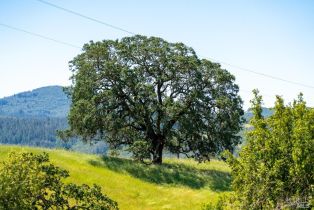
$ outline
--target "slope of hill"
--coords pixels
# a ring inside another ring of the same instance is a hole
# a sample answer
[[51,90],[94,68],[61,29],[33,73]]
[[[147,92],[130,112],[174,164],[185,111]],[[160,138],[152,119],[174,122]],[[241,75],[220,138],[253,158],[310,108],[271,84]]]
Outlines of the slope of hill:
[[120,209],[124,210],[158,210],[165,209],[178,210],[187,209],[191,210],[196,209],[200,209],[203,204],[210,201],[214,202],[217,198],[219,194],[229,190],[230,184],[230,169],[222,162],[213,160],[209,163],[198,164],[192,160],[188,160],[166,159],[165,164],[161,166],[147,165],[140,164],[127,159],[113,158],[69,152],[62,150],[54,150],[38,148],[21,147],[13,146],[0,146],[0,161],[4,159],[10,151],[30,151],[36,153],[44,151],[48,153],[53,163],[65,169],[69,170],[70,174],[69,181],[79,184],[86,183],[90,185],[94,183],[101,185],[104,192],[111,198],[118,202]]
[[70,100],[68,99],[61,86],[47,86],[49,87],[44,87],[33,90],[20,93],[7,97],[0,99],[0,116],[28,117],[66,117],[69,110],[70,104]]

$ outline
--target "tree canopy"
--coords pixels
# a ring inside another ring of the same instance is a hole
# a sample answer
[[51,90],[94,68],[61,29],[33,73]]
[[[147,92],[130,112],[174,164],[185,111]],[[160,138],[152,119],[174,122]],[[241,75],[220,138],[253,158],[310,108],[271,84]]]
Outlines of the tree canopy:
[[165,148],[174,153],[193,157],[200,161],[206,160],[225,149],[231,150],[240,142],[240,137],[237,135],[241,127],[242,105],[242,101],[238,94],[239,88],[234,82],[235,77],[216,63],[211,62],[205,59],[199,59],[193,49],[181,43],[170,43],[160,38],[136,35],[118,40],[107,40],[85,44],[82,53],[75,57],[70,63],[70,68],[72,72],[72,85],[69,90],[72,101],[69,117],[70,128],[69,133],[81,136],[86,140],[97,138],[105,139],[113,149],[125,144],[134,153],[141,151],[138,147],[145,149],[143,156],[151,159],[153,163],[162,163],[162,155]]
[[[314,109],[307,107],[302,95],[291,104],[286,106],[282,98],[277,96],[274,108],[274,114],[270,117],[265,119],[262,115],[262,98],[257,91],[254,91],[255,97],[252,101],[252,108],[254,115],[250,122],[254,128],[246,133],[247,143],[242,149],[239,155],[239,158],[235,158],[229,153],[228,161],[232,169],[233,182],[232,185],[235,192],[235,197],[234,204],[237,202],[239,209],[285,209],[308,208],[313,207],[313,190],[314,178],[313,174],[314,148]],[[233,205],[232,209],[236,209]]]

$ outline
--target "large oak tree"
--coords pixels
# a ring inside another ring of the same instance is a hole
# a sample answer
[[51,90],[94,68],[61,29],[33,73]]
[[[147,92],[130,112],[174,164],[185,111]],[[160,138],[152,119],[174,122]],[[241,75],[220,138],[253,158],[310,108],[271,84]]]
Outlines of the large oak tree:
[[165,148],[177,154],[182,153],[200,160],[205,160],[225,149],[231,150],[240,140],[237,135],[241,127],[242,101],[238,94],[239,88],[234,82],[236,78],[227,71],[221,68],[219,64],[211,62],[205,59],[199,59],[193,49],[181,43],[170,43],[160,38],[136,35],[132,37],[126,37],[119,40],[107,40],[85,44],[82,53],[75,57],[70,63],[70,67],[73,74],[72,79],[73,85],[68,89],[72,100],[72,104],[69,116],[70,132],[83,137],[83,139],[104,138],[113,148],[125,145],[131,148],[135,145],[141,146],[149,156],[153,163],[162,164],[162,155]]

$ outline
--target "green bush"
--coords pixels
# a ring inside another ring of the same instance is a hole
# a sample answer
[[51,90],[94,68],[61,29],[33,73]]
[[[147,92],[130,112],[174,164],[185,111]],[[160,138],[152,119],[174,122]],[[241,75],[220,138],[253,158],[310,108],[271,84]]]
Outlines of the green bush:
[[6,209],[17,210],[26,209],[85,209],[114,210],[118,209],[117,203],[109,198],[101,192],[101,188],[95,184],[92,188],[86,185],[79,186],[74,184],[65,184],[61,180],[69,176],[69,172],[51,164],[47,153],[40,154],[24,153],[16,153],[14,152],[9,154],[8,160],[2,162],[0,166],[0,209]]
[[262,98],[258,93],[258,91],[254,91],[255,97],[252,101],[252,108],[254,115],[250,122],[253,128],[246,133],[247,144],[242,149],[238,158],[233,157],[231,153],[226,152],[227,160],[232,170],[232,187],[236,194],[236,198],[241,204],[241,209],[286,209],[311,208],[313,203],[314,185],[314,178],[313,174],[314,168],[314,109],[307,107],[301,95],[292,104],[286,105],[281,97],[277,96],[274,108],[274,114],[270,117],[265,119],[262,115]]

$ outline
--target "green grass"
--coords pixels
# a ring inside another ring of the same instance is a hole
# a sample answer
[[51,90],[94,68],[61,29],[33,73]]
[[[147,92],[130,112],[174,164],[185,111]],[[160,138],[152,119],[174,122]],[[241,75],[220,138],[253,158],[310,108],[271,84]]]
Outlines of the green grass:
[[192,160],[182,159],[166,159],[162,166],[148,165],[141,164],[127,159],[97,156],[77,153],[60,150],[53,150],[38,148],[34,148],[2,145],[0,148],[0,160],[7,158],[7,154],[11,151],[30,151],[36,153],[45,151],[49,153],[50,158],[53,163],[61,167],[70,171],[70,177],[66,181],[81,184],[85,183],[90,185],[94,183],[102,186],[103,192],[113,199],[118,202],[120,209],[130,210],[134,209],[157,210],[167,209],[176,210],[181,210],[185,209],[189,210],[196,209],[200,209],[204,203],[215,202],[219,194],[230,190],[230,170],[225,163],[214,160],[208,163],[204,163],[200,164]]

